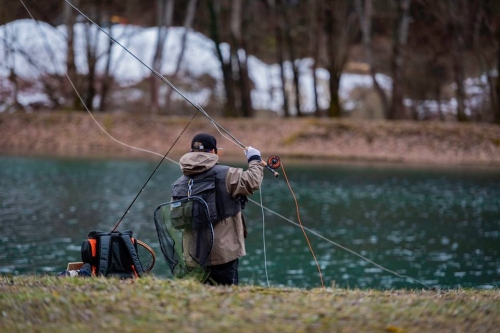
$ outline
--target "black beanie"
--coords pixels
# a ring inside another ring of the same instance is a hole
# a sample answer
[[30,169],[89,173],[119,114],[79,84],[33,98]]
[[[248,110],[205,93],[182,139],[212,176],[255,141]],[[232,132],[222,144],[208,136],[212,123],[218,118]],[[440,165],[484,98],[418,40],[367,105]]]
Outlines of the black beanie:
[[191,145],[191,149],[195,149],[208,150],[217,149],[217,143],[216,139],[212,135],[203,133],[200,133],[195,136],[192,140]]

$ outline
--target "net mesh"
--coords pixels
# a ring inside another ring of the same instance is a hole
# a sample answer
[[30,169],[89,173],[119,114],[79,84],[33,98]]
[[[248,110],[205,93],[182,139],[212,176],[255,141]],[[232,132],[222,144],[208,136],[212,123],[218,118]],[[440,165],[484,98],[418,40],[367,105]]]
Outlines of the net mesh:
[[140,240],[137,240],[137,252],[138,258],[142,266],[144,273],[149,273],[153,268],[156,260],[156,256],[154,250],[149,246],[145,243]]
[[190,197],[165,203],[158,206],[155,211],[154,216],[155,224],[162,253],[174,277],[179,278],[193,278],[203,283],[208,277],[208,273],[205,269],[213,244],[214,233],[207,204],[204,200],[198,197]]

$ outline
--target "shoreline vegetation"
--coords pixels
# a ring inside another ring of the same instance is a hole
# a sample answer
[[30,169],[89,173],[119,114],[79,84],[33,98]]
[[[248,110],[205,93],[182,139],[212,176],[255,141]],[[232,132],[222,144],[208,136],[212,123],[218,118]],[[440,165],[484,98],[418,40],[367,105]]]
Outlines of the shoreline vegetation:
[[303,332],[473,332],[494,332],[500,324],[500,290],[390,290],[386,291],[328,288],[303,289],[250,286],[215,287],[204,285],[194,281],[157,279],[153,276],[132,280],[123,280],[100,278],[63,278],[43,276],[3,276],[0,280],[0,331],[7,332],[95,332],[116,330],[122,332]]
[[[456,167],[487,167],[500,168],[500,126],[481,123],[457,123],[400,121],[396,122],[351,119],[283,118],[262,118],[251,119],[216,119],[216,121],[243,144],[252,146],[260,150],[264,159],[271,155],[279,155],[283,161],[329,163],[354,163],[387,164],[407,166]],[[161,158],[172,147],[167,157],[176,160],[187,151],[192,137],[199,132],[207,132],[217,137],[219,146],[223,148],[220,152],[221,161],[245,161],[240,147],[226,139],[217,131],[212,123],[202,115],[197,115],[190,124],[191,117],[171,117],[145,114],[105,113],[92,113],[98,124],[85,112],[73,112],[69,111],[47,112],[40,111],[31,113],[0,114],[0,154],[98,158],[103,157],[153,159]],[[154,154],[132,149],[116,142],[104,133],[100,127],[110,134],[114,139],[126,144],[153,152]],[[173,144],[188,124],[178,141]]]

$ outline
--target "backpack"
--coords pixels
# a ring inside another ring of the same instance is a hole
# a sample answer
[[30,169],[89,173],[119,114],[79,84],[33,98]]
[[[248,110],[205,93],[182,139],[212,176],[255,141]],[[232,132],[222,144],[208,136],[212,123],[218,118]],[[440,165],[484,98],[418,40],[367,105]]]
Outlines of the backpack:
[[88,235],[88,239],[82,242],[81,251],[82,262],[90,264],[93,276],[115,277],[123,279],[130,278],[139,278],[144,272],[144,271],[137,254],[137,240],[133,238],[133,234],[131,230],[109,232],[91,231]]
[[[173,211],[173,226],[179,229],[189,227],[189,222],[175,219],[181,216],[187,216],[196,225],[203,225],[206,221],[205,211],[208,211],[208,219],[213,225],[222,220],[236,214],[243,209],[246,201],[246,197],[240,195],[234,200],[227,191],[225,181],[229,166],[216,165],[212,168],[199,174],[189,177],[184,175],[176,181],[172,186],[172,197],[173,201],[180,201],[184,207],[182,209],[177,209],[179,204],[173,203],[172,207]],[[181,200],[190,197],[196,197],[200,199],[189,203],[183,202]]]

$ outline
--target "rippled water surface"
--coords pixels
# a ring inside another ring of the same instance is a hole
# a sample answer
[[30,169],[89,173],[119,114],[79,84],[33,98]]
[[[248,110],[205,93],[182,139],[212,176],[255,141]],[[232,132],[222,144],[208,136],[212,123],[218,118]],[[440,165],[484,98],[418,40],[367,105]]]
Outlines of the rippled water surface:
[[[288,165],[286,171],[299,203],[301,220],[304,226],[313,231],[307,234],[320,267],[325,285],[366,288],[420,288],[424,285],[445,288],[465,287],[497,288],[500,282],[500,171],[484,169],[416,169],[383,167],[315,165]],[[80,261],[80,244],[90,230],[111,230],[123,214],[155,167],[157,162],[117,160],[95,160],[7,157],[0,157],[0,273],[27,274],[55,274],[65,269],[67,261]],[[264,215],[258,206],[250,202],[245,210],[249,232],[246,255],[240,263],[240,278],[243,283],[282,285],[301,287],[316,287],[321,285],[319,271],[300,227],[293,198],[282,176],[276,179],[266,172],[262,190],[251,198],[257,202],[261,200],[266,208]],[[152,217],[155,207],[169,199],[170,185],[180,174],[178,165],[165,161],[141,194],[119,228],[132,229],[137,237],[152,246],[157,251],[158,261],[152,273],[169,278],[168,270],[160,252]]]

